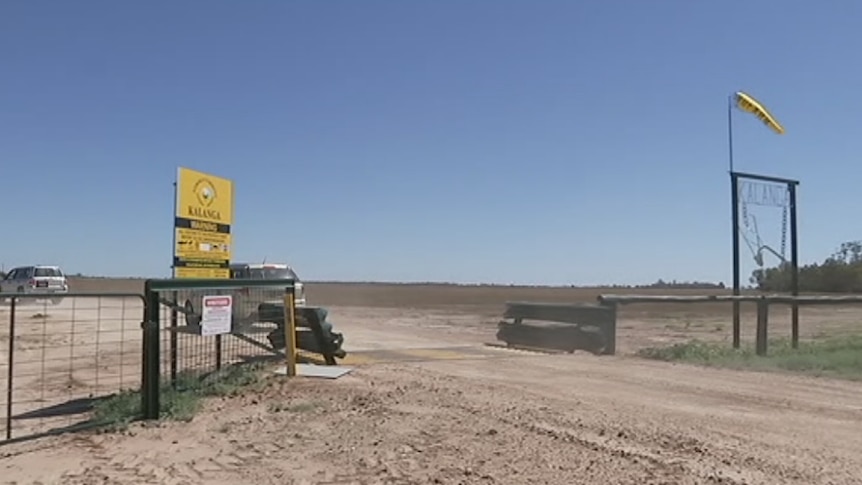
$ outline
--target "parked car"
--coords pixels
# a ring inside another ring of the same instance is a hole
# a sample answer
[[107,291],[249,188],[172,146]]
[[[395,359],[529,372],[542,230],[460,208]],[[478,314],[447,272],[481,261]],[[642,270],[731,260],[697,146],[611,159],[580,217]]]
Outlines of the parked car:
[[10,270],[0,282],[0,296],[15,294],[22,295],[37,295],[43,297],[36,300],[50,300],[52,304],[57,305],[63,300],[63,296],[69,291],[68,281],[60,266],[45,265],[17,266]]
[[294,301],[296,306],[304,306],[306,302],[304,291],[304,286],[300,279],[292,268],[286,264],[278,263],[235,263],[230,266],[232,279],[290,279],[294,280]]
[[[292,268],[286,264],[276,263],[235,263],[230,265],[231,279],[240,280],[288,279],[294,280],[294,301],[296,306],[304,306],[306,302],[304,291],[304,286]],[[233,328],[258,321],[258,310],[261,303],[276,301],[282,301],[283,293],[281,289],[273,288],[246,288],[231,292],[233,296],[232,311]],[[201,313],[203,298],[203,294],[197,294],[185,300],[182,312],[188,325],[199,326],[202,317]]]

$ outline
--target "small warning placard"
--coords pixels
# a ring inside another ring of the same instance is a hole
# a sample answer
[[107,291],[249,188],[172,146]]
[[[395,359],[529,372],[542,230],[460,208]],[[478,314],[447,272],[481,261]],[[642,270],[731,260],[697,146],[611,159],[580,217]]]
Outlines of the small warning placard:
[[201,335],[206,336],[230,333],[232,320],[232,296],[228,295],[211,295],[203,297],[202,308]]

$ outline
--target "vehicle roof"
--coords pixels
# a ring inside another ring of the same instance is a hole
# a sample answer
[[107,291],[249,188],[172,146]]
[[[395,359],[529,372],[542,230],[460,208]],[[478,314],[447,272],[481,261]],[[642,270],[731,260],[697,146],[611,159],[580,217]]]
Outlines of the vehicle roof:
[[232,268],[244,268],[246,267],[251,269],[272,268],[290,268],[290,266],[286,264],[282,263],[231,263],[230,266]]
[[61,269],[61,267],[57,265],[56,265],[55,265],[33,264],[35,265],[22,265],[13,267],[12,269],[31,268],[42,268]]

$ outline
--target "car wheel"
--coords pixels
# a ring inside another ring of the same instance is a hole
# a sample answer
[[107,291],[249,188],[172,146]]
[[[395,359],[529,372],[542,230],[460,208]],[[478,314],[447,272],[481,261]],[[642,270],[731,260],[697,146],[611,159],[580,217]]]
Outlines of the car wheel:
[[19,293],[22,293],[22,295],[25,291],[23,286],[19,286],[17,289],[18,294]]

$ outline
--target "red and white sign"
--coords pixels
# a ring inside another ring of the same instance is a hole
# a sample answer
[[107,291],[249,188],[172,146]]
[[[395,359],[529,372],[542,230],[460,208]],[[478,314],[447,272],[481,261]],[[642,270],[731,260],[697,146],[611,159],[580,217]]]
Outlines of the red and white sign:
[[232,296],[228,295],[210,295],[203,297],[202,307],[201,335],[206,336],[230,333],[231,329],[232,315]]

